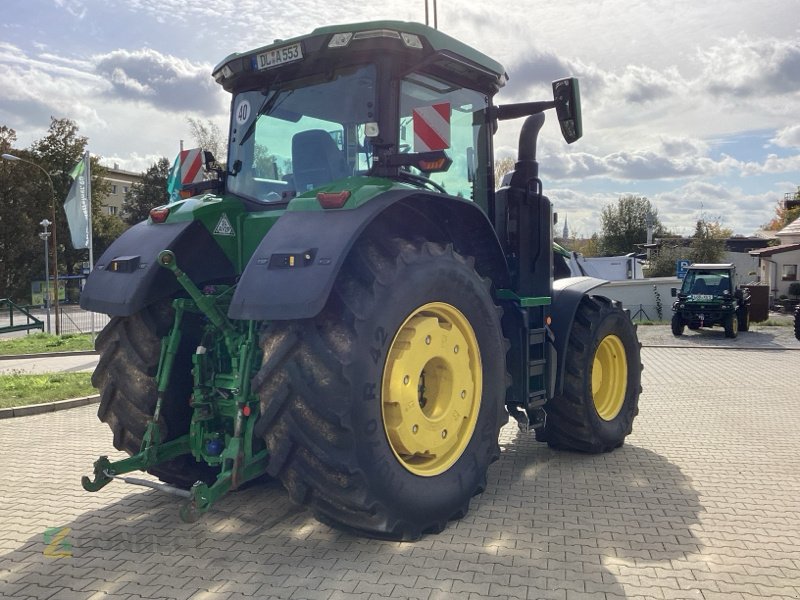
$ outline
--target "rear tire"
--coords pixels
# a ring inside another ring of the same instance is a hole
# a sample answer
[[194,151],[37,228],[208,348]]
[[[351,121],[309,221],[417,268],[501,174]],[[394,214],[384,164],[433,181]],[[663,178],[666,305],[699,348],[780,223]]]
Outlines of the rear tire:
[[[173,311],[167,301],[146,308],[130,317],[114,317],[98,336],[95,347],[100,353],[100,360],[92,376],[92,383],[102,394],[97,416],[112,429],[114,447],[131,455],[139,452],[147,424],[154,412],[157,396],[156,374],[160,355],[161,338],[168,333],[173,321]],[[162,406],[160,429],[163,441],[172,440],[188,432],[192,412],[188,402],[192,389],[191,356],[197,342],[184,335],[173,371],[173,376]],[[147,471],[165,482],[186,489],[199,480],[210,483],[215,480],[217,470],[203,463],[199,463],[191,456],[183,456],[153,467]]]
[[564,363],[565,367],[563,391],[545,404],[547,418],[545,428],[538,438],[555,448],[594,453],[607,452],[622,445],[627,435],[631,433],[633,421],[638,412],[638,401],[641,390],[640,344],[636,334],[636,328],[618,302],[601,297],[587,295],[580,302],[569,337]]
[[796,339],[800,340],[800,306],[799,304],[795,311],[794,318],[794,332]]
[[725,317],[724,327],[725,331],[725,338],[736,338],[738,334],[739,324],[739,319],[735,313],[732,313]]
[[499,457],[498,432],[508,418],[504,407],[506,350],[498,313],[487,282],[476,273],[470,260],[436,243],[374,237],[358,242],[341,271],[325,308],[315,319],[271,323],[262,334],[263,366],[253,382],[261,400],[261,418],[256,427],[270,451],[268,473],[281,479],[293,501],[309,506],[319,521],[379,538],[411,540],[426,532],[443,530],[448,520],[466,515],[471,497],[485,489],[488,465]]
[[750,320],[749,307],[744,304],[738,311],[737,315],[738,321],[738,327],[739,331],[745,332],[749,331]]

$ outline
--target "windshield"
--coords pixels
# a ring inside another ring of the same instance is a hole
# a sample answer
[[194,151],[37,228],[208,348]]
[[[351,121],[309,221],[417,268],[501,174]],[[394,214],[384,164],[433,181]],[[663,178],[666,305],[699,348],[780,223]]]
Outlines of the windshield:
[[370,164],[369,145],[365,143],[366,133],[377,120],[375,93],[375,68],[372,64],[327,72],[325,76],[284,83],[274,82],[268,90],[255,90],[238,93],[233,99],[228,160],[227,188],[232,193],[264,202],[286,201],[296,195],[348,176],[366,173]]
[[691,269],[687,272],[682,285],[681,292],[688,295],[699,296],[706,295],[710,296],[721,295],[726,291],[731,292],[730,272],[726,270],[702,269]]

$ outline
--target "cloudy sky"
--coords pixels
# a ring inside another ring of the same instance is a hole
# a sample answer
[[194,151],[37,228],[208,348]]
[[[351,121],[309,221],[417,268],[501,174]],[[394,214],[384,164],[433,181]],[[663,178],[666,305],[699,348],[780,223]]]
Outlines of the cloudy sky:
[[[586,236],[598,230],[601,209],[624,194],[644,195],[653,201],[664,224],[677,233],[691,235],[697,218],[718,219],[737,234],[750,235],[773,216],[777,201],[800,184],[800,0],[506,0],[493,4],[482,0],[438,0],[439,28],[497,59],[505,66],[511,79],[497,103],[549,99],[549,81],[569,74],[581,78],[585,137],[571,146],[565,145],[551,116],[540,139],[541,174],[547,193],[573,232]],[[202,0],[4,0],[0,34],[0,123],[17,130],[19,146],[26,146],[45,133],[51,116],[72,118],[89,139],[89,149],[107,164],[142,171],[160,156],[175,157],[181,139],[190,140],[186,117],[215,121],[225,131],[228,99],[210,77],[211,68],[227,55],[307,32],[320,25],[377,19],[424,20],[424,0],[291,0]],[[514,156],[519,123],[502,123],[495,143],[499,155]]]

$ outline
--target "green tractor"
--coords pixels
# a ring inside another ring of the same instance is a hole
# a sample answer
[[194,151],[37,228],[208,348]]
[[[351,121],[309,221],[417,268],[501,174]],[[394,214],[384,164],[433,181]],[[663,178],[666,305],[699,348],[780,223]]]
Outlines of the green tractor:
[[736,338],[739,331],[748,332],[750,323],[750,298],[749,291],[736,285],[735,265],[729,263],[717,264],[706,264],[697,263],[690,265],[685,275],[680,289],[672,288],[671,293],[676,299],[673,304],[673,316],[671,322],[673,336],[681,336],[686,326],[693,331],[704,327],[723,326],[726,338]]
[[[114,317],[96,340],[101,359],[92,380],[102,393],[98,416],[112,428],[114,446],[131,456],[115,462],[101,456],[82,486],[93,492],[116,478],[185,496],[181,518],[194,521],[230,490],[264,475],[281,480],[293,500],[307,507],[323,522],[370,536],[412,540],[466,514],[471,498],[486,488],[488,465],[499,458],[498,434],[511,414],[525,430],[554,447],[599,454],[621,446],[631,430],[640,392],[640,348],[634,325],[618,303],[589,292],[604,282],[589,278],[553,280],[553,211],[538,175],[535,143],[547,109],[555,109],[565,140],[572,143],[582,135],[578,81],[570,78],[553,82],[554,100],[497,106],[492,99],[507,79],[499,63],[439,31],[418,24],[384,21],[320,28],[307,35],[227,57],[212,74],[232,97],[227,164],[211,179],[190,187],[191,197],[151,210],[150,218],[127,231],[101,256],[82,293],[81,306]],[[495,191],[492,138],[500,120],[523,118],[517,164],[501,189]],[[146,470],[165,483],[123,476],[135,470]]]

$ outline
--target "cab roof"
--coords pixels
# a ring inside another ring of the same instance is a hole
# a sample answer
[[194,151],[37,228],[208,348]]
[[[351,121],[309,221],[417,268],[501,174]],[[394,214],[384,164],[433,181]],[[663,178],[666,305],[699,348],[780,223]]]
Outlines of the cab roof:
[[[229,55],[213,69],[213,77],[228,91],[252,84],[254,79],[263,78],[266,72],[258,67],[258,56],[273,50],[278,50],[299,44],[303,58],[269,68],[276,72],[280,69],[291,70],[306,61],[316,65],[321,61],[339,62],[349,56],[374,56],[375,52],[394,55],[410,67],[417,65],[427,65],[433,70],[443,70],[452,80],[465,80],[477,88],[492,94],[505,84],[507,77],[504,67],[498,62],[475,49],[435,29],[418,23],[386,20],[320,27],[305,35],[283,40],[279,39],[270,44],[248,51]],[[352,34],[345,45],[331,45],[335,35],[341,42],[348,34]]]

